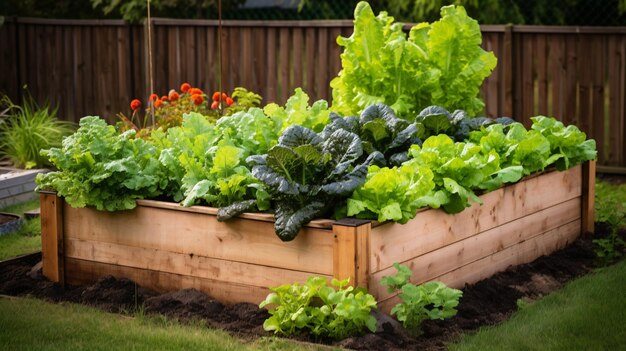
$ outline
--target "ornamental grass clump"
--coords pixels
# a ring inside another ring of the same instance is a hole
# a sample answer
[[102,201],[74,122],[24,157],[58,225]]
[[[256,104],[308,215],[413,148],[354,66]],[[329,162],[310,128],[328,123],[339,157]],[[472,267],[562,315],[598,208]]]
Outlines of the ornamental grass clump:
[[0,108],[5,108],[0,114],[0,158],[7,157],[15,167],[27,169],[51,166],[46,156],[40,155],[40,150],[60,146],[63,138],[71,133],[74,129],[72,123],[59,120],[57,116],[57,109],[52,107],[46,102],[43,106],[39,106],[33,97],[29,94],[23,100],[23,106],[14,104],[6,94],[0,101]]

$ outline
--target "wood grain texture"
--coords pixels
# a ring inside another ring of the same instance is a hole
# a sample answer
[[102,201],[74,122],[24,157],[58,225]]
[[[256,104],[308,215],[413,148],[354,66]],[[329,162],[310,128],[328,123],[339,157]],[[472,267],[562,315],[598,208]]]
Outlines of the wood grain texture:
[[93,283],[100,277],[110,275],[120,278],[131,279],[139,285],[161,293],[179,290],[185,288],[194,288],[204,292],[213,298],[224,303],[230,303],[247,302],[257,304],[265,298],[270,291],[266,288],[243,284],[228,283],[210,279],[188,276],[157,271],[116,265],[68,258],[66,263],[67,269],[67,284],[74,285]]
[[185,212],[139,206],[135,210],[110,213],[86,208],[76,209],[66,205],[64,221],[66,237],[70,238],[169,251],[184,254],[191,254],[215,258],[330,275],[332,271],[333,236],[329,230],[314,228],[304,228],[295,240],[283,243],[274,232],[273,223],[240,219],[236,219],[226,222],[218,222],[214,216],[190,212]]
[[586,234],[593,234],[595,231],[595,194],[596,172],[596,160],[586,162],[582,167],[582,184],[583,190],[581,202],[582,202],[582,232]]
[[[549,207],[581,196],[581,165],[564,172],[551,172],[537,177],[533,177],[512,185],[493,191],[482,196],[483,205],[475,204],[458,214],[450,215],[441,210],[430,209],[422,212],[414,219],[404,225],[393,223],[387,223],[372,229],[371,242],[370,272],[375,273],[392,266],[393,262],[402,262],[424,254],[463,239]],[[552,189],[548,193],[545,189]]]
[[[144,269],[214,280],[226,283],[243,284],[261,287],[271,287],[293,282],[304,283],[313,272],[276,268],[267,266],[213,258],[192,254],[176,253],[159,249],[138,247],[94,241],[74,239],[68,239],[65,243],[66,258],[69,258],[135,268]],[[329,275],[325,275],[329,279],[333,277]]]
[[43,275],[51,281],[59,283],[63,285],[65,280],[64,267],[64,247],[62,211],[63,207],[63,200],[52,193],[42,193],[40,195],[41,223],[42,257],[42,265]]
[[[429,281],[479,260],[520,244],[534,237],[581,219],[581,203],[580,198],[574,198],[563,203],[556,205],[482,232],[465,239],[403,262],[398,262],[411,268],[413,272],[412,281],[417,282],[424,282]],[[384,299],[390,296],[386,289],[379,284],[381,277],[395,274],[395,269],[391,267],[371,275],[370,292],[380,299]]]
[[[579,236],[580,232],[581,220],[576,220],[532,238],[479,260],[466,265],[443,275],[433,278],[432,280],[440,281],[453,288],[461,288],[467,284],[471,284],[491,276],[496,273],[507,269],[508,267],[534,261],[538,257],[545,255],[562,248],[573,242]],[[384,312],[389,312],[393,306],[399,302],[398,296],[393,296],[378,302],[378,308]]]

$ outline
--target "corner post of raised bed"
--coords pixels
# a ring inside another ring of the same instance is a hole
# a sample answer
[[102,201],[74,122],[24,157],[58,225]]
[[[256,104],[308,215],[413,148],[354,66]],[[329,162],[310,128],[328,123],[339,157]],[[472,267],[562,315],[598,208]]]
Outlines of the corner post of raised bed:
[[371,221],[351,218],[346,218],[333,223],[334,242],[333,243],[333,276],[338,279],[350,279],[351,286],[368,288],[369,270],[369,247],[371,228]]
[[596,163],[595,159],[587,162],[582,165],[582,234],[594,234],[595,210],[595,193],[596,171]]
[[51,281],[64,285],[64,266],[63,243],[63,220],[62,215],[63,203],[63,199],[59,197],[53,192],[48,192],[40,191],[41,227],[42,253],[42,265],[43,275]]

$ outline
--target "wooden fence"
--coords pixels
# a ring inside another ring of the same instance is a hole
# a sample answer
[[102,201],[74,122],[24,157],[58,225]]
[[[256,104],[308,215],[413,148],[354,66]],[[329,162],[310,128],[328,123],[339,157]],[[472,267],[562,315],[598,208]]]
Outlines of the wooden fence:
[[[626,28],[586,27],[483,26],[483,47],[494,52],[499,60],[497,68],[483,85],[482,93],[486,103],[486,114],[490,116],[511,116],[527,124],[531,116],[543,114],[557,117],[567,123],[575,123],[598,142],[599,164],[626,167],[626,106]],[[84,115],[99,115],[113,122],[117,112],[129,112],[128,102],[135,97],[144,100],[149,95],[148,54],[145,27],[116,20],[50,20],[7,17],[0,29],[0,90],[17,102],[25,84],[38,101],[49,100],[59,107],[59,114],[66,119],[76,121]],[[335,42],[337,35],[349,35],[352,30],[352,21],[224,21],[222,35],[223,89],[228,92],[238,85],[262,94],[265,103],[274,101],[282,103],[300,85],[314,99],[330,99],[329,81],[340,69],[340,49]],[[153,72],[155,92],[162,95],[186,81],[207,91],[217,90],[219,86],[219,53],[217,21],[153,19]]]

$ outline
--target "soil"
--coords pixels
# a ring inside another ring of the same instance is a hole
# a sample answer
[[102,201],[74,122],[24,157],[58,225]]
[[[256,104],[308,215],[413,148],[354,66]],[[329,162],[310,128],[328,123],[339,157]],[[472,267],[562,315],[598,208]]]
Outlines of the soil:
[[[595,259],[592,240],[607,234],[607,226],[597,225],[595,237],[585,236],[581,237],[568,247],[549,256],[544,256],[530,263],[514,267],[475,284],[465,286],[457,316],[443,321],[428,321],[423,324],[423,334],[418,336],[408,334],[393,318],[381,313],[374,313],[378,320],[378,332],[340,341],[318,340],[306,335],[296,336],[299,341],[315,342],[359,350],[405,350],[409,349],[432,350],[445,349],[447,343],[454,341],[463,333],[474,331],[480,327],[501,322],[517,309],[520,301],[530,303],[553,291],[560,289],[565,283],[594,269]],[[263,322],[269,315],[266,311],[253,304],[245,303],[226,305],[193,288],[162,294],[144,289],[129,280],[107,276],[90,285],[63,288],[41,277],[40,265],[36,265],[40,257],[31,255],[24,258],[0,263],[0,294],[18,296],[28,295],[55,302],[70,302],[87,304],[115,313],[131,313],[140,308],[147,313],[157,313],[186,322],[204,320],[208,327],[223,329],[245,338],[272,335],[262,329]],[[626,230],[620,234],[626,239]]]

